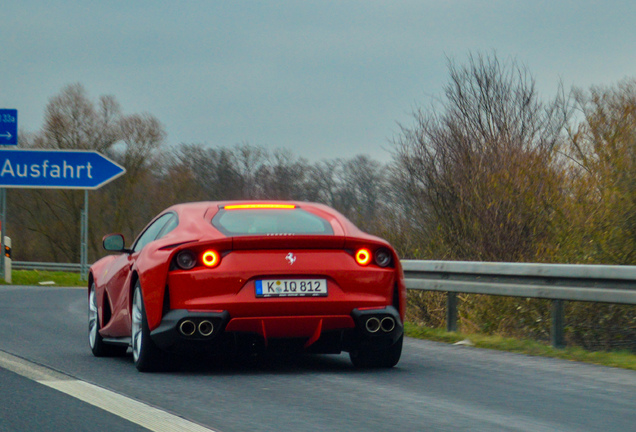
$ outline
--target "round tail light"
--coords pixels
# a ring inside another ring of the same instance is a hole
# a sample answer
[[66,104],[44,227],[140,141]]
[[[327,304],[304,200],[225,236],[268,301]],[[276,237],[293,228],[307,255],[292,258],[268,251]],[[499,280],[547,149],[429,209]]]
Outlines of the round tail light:
[[358,264],[364,266],[368,265],[371,261],[372,256],[371,252],[368,249],[364,248],[360,248],[355,254],[355,259]]
[[191,251],[185,250],[178,253],[176,257],[176,263],[178,267],[184,270],[188,270],[193,268],[196,264],[196,256]]
[[206,250],[202,255],[202,261],[204,265],[210,268],[212,268],[218,266],[220,262],[221,258],[218,252],[214,250]]
[[386,267],[390,265],[392,260],[392,256],[390,251],[389,250],[384,248],[379,248],[374,254],[374,259],[376,264],[381,267]]

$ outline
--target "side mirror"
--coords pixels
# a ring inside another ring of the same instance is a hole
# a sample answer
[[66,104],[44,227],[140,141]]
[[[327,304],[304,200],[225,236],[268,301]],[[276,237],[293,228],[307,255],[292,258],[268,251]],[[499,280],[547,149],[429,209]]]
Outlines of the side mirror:
[[126,251],[125,246],[125,242],[123,234],[110,234],[105,236],[104,236],[102,241],[104,249],[108,251],[121,252]]

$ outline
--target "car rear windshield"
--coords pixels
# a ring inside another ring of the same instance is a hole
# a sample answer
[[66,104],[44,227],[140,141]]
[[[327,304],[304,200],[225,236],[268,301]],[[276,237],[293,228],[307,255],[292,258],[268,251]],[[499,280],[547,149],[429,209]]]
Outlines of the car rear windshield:
[[213,219],[212,224],[223,233],[228,236],[273,235],[334,235],[333,230],[329,222],[317,216],[299,208],[293,209],[249,209],[227,210],[221,209]]

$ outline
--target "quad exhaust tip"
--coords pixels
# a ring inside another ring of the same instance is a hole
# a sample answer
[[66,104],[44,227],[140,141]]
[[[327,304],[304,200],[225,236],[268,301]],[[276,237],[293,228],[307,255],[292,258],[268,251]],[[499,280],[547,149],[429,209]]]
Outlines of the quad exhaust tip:
[[200,335],[206,337],[211,335],[214,331],[214,326],[212,322],[208,320],[204,320],[200,322],[198,326],[198,330]]
[[179,328],[180,332],[185,336],[193,336],[196,331],[197,327],[195,323],[193,321],[189,320],[185,320],[180,324]]
[[395,326],[395,320],[391,317],[386,317],[382,319],[381,324],[381,329],[385,332],[390,332],[394,330]]
[[375,317],[370,317],[372,318],[367,319],[366,324],[365,322],[366,330],[370,333],[375,333],[379,331],[381,326],[380,320],[379,319]]
[[186,319],[181,322],[178,328],[181,334],[187,337],[198,335],[198,336],[207,337],[213,334],[215,329],[214,325],[211,321],[206,319],[201,321],[197,324],[194,320]]
[[366,329],[369,333],[374,334],[381,330],[386,333],[390,333],[395,329],[396,325],[394,318],[390,317],[385,317],[381,319],[377,317],[371,317],[366,320],[365,325]]

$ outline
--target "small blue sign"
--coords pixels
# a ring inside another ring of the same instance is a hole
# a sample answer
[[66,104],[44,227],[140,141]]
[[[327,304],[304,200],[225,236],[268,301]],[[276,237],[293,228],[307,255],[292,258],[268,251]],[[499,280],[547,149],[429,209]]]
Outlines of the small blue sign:
[[18,113],[16,109],[0,109],[0,145],[18,145]]
[[0,150],[0,187],[11,188],[51,188],[82,189],[97,189],[125,173],[124,168],[95,151],[57,150]]

